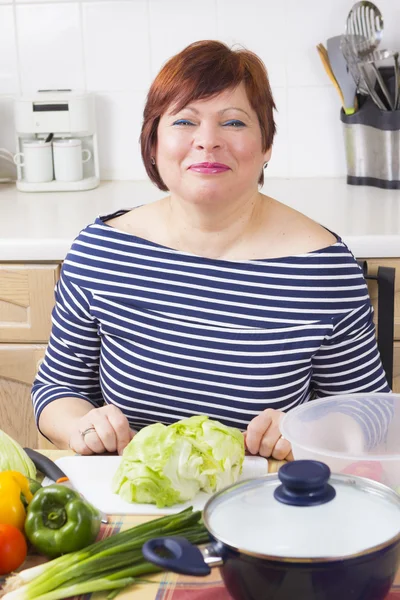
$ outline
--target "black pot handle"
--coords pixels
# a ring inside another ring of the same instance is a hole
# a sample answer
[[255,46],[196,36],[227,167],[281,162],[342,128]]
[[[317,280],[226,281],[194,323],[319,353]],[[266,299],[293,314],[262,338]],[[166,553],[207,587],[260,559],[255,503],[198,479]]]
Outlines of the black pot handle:
[[[172,536],[168,537],[161,537],[152,539],[146,542],[142,548],[142,553],[146,560],[164,569],[185,575],[204,576],[211,574],[211,568],[207,565],[199,548],[184,538],[179,536]],[[159,551],[163,551],[167,556],[160,555]]]

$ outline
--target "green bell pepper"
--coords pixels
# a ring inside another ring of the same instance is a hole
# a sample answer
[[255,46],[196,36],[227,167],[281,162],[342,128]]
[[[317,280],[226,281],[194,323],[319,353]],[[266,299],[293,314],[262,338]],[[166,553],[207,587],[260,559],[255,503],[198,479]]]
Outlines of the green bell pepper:
[[37,491],[29,505],[25,522],[25,532],[29,540],[36,548],[40,552],[46,556],[51,558],[81,549],[94,542],[100,529],[101,517],[97,510],[75,491],[63,485],[53,484],[42,488]]

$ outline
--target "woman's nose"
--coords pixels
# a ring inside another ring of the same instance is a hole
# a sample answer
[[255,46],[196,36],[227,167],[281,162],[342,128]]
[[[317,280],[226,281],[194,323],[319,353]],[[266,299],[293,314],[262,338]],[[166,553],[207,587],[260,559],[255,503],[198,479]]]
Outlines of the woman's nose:
[[202,126],[204,127],[199,127],[196,133],[194,142],[196,147],[203,150],[210,150],[218,148],[222,145],[221,137],[216,127],[210,126]]

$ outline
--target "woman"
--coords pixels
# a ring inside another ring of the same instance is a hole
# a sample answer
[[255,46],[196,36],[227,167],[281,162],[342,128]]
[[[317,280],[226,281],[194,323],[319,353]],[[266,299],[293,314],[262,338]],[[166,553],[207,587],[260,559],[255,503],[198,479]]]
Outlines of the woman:
[[[133,430],[157,421],[168,423],[196,414],[204,414],[245,431],[247,451],[280,459],[291,458],[290,444],[280,435],[279,424],[285,411],[318,396],[356,392],[389,392],[376,346],[371,306],[362,274],[351,253],[340,238],[298,212],[259,192],[270,156],[275,132],[273,98],[264,65],[256,55],[244,50],[233,51],[217,40],[194,43],[166,63],[150,88],[145,108],[141,139],[142,156],[150,179],[169,194],[157,202],[99,218],[80,233],[66,258],[56,292],[52,334],[46,356],[33,387],[33,402],[39,430],[61,448],[69,447],[82,454],[122,451],[133,435]],[[369,428],[362,415],[359,424]]]

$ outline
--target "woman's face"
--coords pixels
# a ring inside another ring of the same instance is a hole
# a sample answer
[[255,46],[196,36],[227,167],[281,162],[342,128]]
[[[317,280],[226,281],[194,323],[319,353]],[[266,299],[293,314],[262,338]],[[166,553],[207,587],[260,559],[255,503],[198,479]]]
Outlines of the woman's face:
[[258,180],[265,161],[269,160],[271,151],[262,152],[262,137],[257,115],[249,103],[243,82],[234,90],[227,90],[212,98],[192,102],[175,114],[172,105],[161,118],[158,129],[158,142],[155,154],[157,167],[162,178],[172,194],[192,203],[206,203],[227,202],[244,197],[257,191]]

